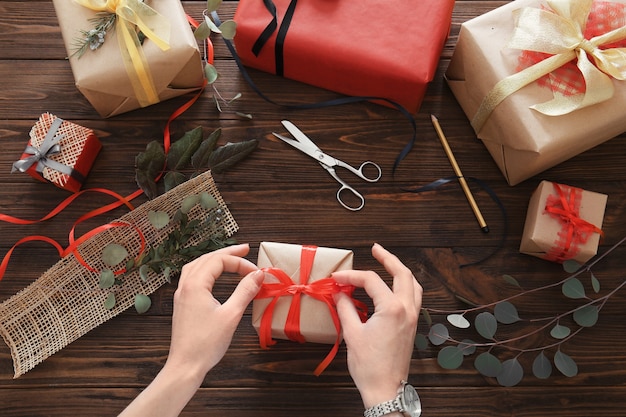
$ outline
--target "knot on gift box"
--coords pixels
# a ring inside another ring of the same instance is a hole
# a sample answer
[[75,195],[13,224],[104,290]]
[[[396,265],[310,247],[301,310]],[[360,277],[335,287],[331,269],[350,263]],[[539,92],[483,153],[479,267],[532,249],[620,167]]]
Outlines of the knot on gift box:
[[57,134],[59,129],[63,122],[62,118],[55,118],[50,127],[42,143],[39,147],[31,145],[27,146],[23,154],[31,155],[13,163],[12,169],[11,173],[18,172],[25,172],[34,166],[37,173],[42,174],[45,166],[49,168],[74,178],[80,182],[84,182],[84,177],[77,171],[68,166],[61,163],[51,158],[53,156],[61,153],[62,148],[59,142],[66,136],[63,134]]
[[599,228],[591,223],[581,218],[579,212],[582,193],[582,189],[578,188],[561,185],[554,183],[554,188],[557,195],[550,195],[546,202],[545,212],[553,217],[562,224],[562,227],[552,249],[546,254],[546,259],[553,261],[560,262],[573,258],[577,254],[580,245],[586,243],[589,238],[594,232],[603,235],[603,231]]
[[626,48],[620,47],[618,42],[626,39],[625,5],[591,0],[547,0],[547,8],[527,7],[514,11],[516,26],[508,47],[524,51],[521,57],[522,65],[531,65],[499,81],[483,100],[471,124],[477,132],[483,127],[492,111],[507,97],[530,83],[539,80],[552,89],[553,99],[530,107],[544,115],[555,116],[567,114],[579,109],[600,103],[613,97],[614,88],[612,79],[626,80]]
[[[295,283],[290,276],[281,269],[272,267],[262,268],[263,271],[276,277],[279,282],[273,282],[263,283],[255,299],[272,298],[262,314],[259,332],[260,346],[265,349],[276,343],[272,338],[272,319],[275,306],[280,298],[286,296],[293,296],[285,324],[284,331],[289,340],[305,344],[306,341],[300,330],[301,299],[303,295],[312,297],[324,303],[330,312],[337,334],[334,346],[326,357],[315,369],[315,375],[320,375],[335,357],[341,341],[341,325],[332,295],[342,292],[352,297],[354,286],[339,285],[332,277],[323,278],[309,283],[310,274],[312,269],[316,251],[316,246],[302,246],[299,279],[299,283]],[[367,307],[360,301],[352,299],[362,320],[365,321],[367,317]]]
[[81,5],[97,12],[104,12],[116,14],[116,22],[115,26],[121,55],[138,102],[143,107],[159,102],[159,98],[147,60],[143,52],[137,29],[164,51],[169,49],[170,23],[166,18],[140,0],[73,0]]

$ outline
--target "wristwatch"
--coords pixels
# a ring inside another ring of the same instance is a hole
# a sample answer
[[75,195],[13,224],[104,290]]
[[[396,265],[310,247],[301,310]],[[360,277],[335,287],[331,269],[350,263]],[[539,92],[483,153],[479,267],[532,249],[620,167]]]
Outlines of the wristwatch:
[[395,412],[400,412],[407,417],[419,417],[422,411],[421,402],[418,394],[414,387],[403,380],[398,391],[398,395],[395,399],[381,403],[365,410],[364,417],[380,417]]

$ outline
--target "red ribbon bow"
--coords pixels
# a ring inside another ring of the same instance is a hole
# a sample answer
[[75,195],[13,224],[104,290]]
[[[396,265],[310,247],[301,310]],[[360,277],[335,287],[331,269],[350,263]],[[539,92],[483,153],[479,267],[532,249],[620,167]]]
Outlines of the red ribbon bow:
[[342,292],[348,294],[352,299],[363,322],[367,319],[367,305],[351,297],[355,286],[339,285],[333,278],[329,277],[308,283],[317,247],[313,246],[302,246],[299,283],[295,283],[289,275],[279,268],[263,268],[262,270],[276,277],[280,281],[276,283],[263,283],[261,289],[255,299],[272,298],[272,300],[265,309],[261,318],[259,337],[261,348],[266,349],[277,342],[271,336],[271,326],[274,309],[279,299],[284,296],[293,296],[284,328],[284,332],[289,339],[304,344],[305,339],[300,330],[300,317],[301,299],[303,294],[314,298],[326,304],[330,312],[335,327],[337,331],[337,336],[333,347],[326,357],[316,368],[314,374],[318,377],[336,356],[341,340],[341,325],[334,300],[332,295]]
[[[547,255],[547,259],[553,261],[562,262],[575,257],[579,250],[579,246],[586,243],[589,238],[594,232],[603,235],[603,231],[596,226],[580,217],[579,212],[582,195],[582,190],[579,188],[563,186],[553,183],[557,196],[550,195],[546,202],[545,211],[562,223],[562,228],[558,235],[553,247]],[[564,191],[562,187],[566,187]]]

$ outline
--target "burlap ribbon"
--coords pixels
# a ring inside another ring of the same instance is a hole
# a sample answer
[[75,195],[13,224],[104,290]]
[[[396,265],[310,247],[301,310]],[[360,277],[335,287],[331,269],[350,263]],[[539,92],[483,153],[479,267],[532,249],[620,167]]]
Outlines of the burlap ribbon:
[[13,163],[12,169],[11,173],[18,172],[24,173],[34,165],[36,170],[40,175],[46,167],[55,170],[67,175],[75,178],[81,182],[84,180],[83,176],[78,172],[72,168],[50,158],[52,155],[60,154],[62,149],[59,142],[64,138],[64,134],[56,134],[63,121],[61,118],[56,118],[52,123],[42,143],[39,147],[28,145],[23,153],[30,155]]
[[559,68],[572,60],[576,60],[578,69],[583,76],[586,87],[580,94],[566,95],[555,91],[553,100],[531,106],[535,110],[547,115],[554,116],[563,115],[610,99],[614,93],[612,78],[619,80],[626,80],[626,48],[619,47],[603,49],[601,47],[626,39],[626,25],[589,39],[584,38],[585,26],[592,8],[593,0],[548,0],[547,3],[551,10],[528,7],[514,11],[516,26],[508,47],[523,50],[550,54],[550,57],[499,81],[483,100],[471,123],[476,132],[480,131],[495,108],[506,98],[520,89]]
[[115,27],[119,44],[120,52],[138,102],[143,107],[159,102],[159,98],[150,69],[137,33],[137,28],[163,51],[170,49],[169,40],[171,28],[170,22],[163,16],[140,0],[75,0],[78,4],[98,12],[114,13],[117,17]]

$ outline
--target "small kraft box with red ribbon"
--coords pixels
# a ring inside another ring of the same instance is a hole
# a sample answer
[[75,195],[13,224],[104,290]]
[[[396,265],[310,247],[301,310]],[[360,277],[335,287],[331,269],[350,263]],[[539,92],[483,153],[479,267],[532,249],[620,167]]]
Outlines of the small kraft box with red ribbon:
[[442,51],[450,30],[454,0],[370,0],[348,1],[241,0],[236,11],[237,33],[234,39],[237,52],[244,65],[350,96],[385,98],[398,104],[413,113],[418,111],[428,84],[434,78]]
[[76,86],[102,117],[109,117],[164,101],[199,89],[205,83],[199,49],[180,0],[163,0],[153,1],[131,0],[53,0]]
[[71,192],[78,192],[91,168],[102,146],[99,140],[91,129],[64,120],[49,113],[43,113],[32,128],[29,134],[30,138],[21,159],[13,163],[12,172],[25,172],[34,178],[44,182],[50,182],[58,187]]
[[570,0],[515,0],[462,24],[456,48],[446,73],[447,82],[467,116],[477,136],[484,144],[510,185],[515,185],[600,144],[626,131],[626,121],[622,109],[626,108],[626,55],[622,52],[626,44],[626,4],[622,1]]
[[[301,343],[310,342],[334,345],[330,352],[314,371],[317,376],[329,365],[337,352],[342,339],[341,328],[333,297],[334,293],[343,292],[351,296],[355,288],[351,286],[340,285],[330,276],[334,271],[352,269],[353,254],[350,250],[270,242],[261,242],[259,249],[257,266],[265,271],[266,276],[260,291],[253,302],[252,323],[259,336],[261,347],[265,349],[276,343],[274,339],[292,340]],[[367,307],[360,301],[353,299],[362,320],[366,319]]]
[[582,264],[596,255],[600,239],[603,234],[601,230],[608,196],[606,195],[548,181],[542,181],[531,197],[520,247],[520,252],[551,261],[562,263],[567,260],[574,260]]

